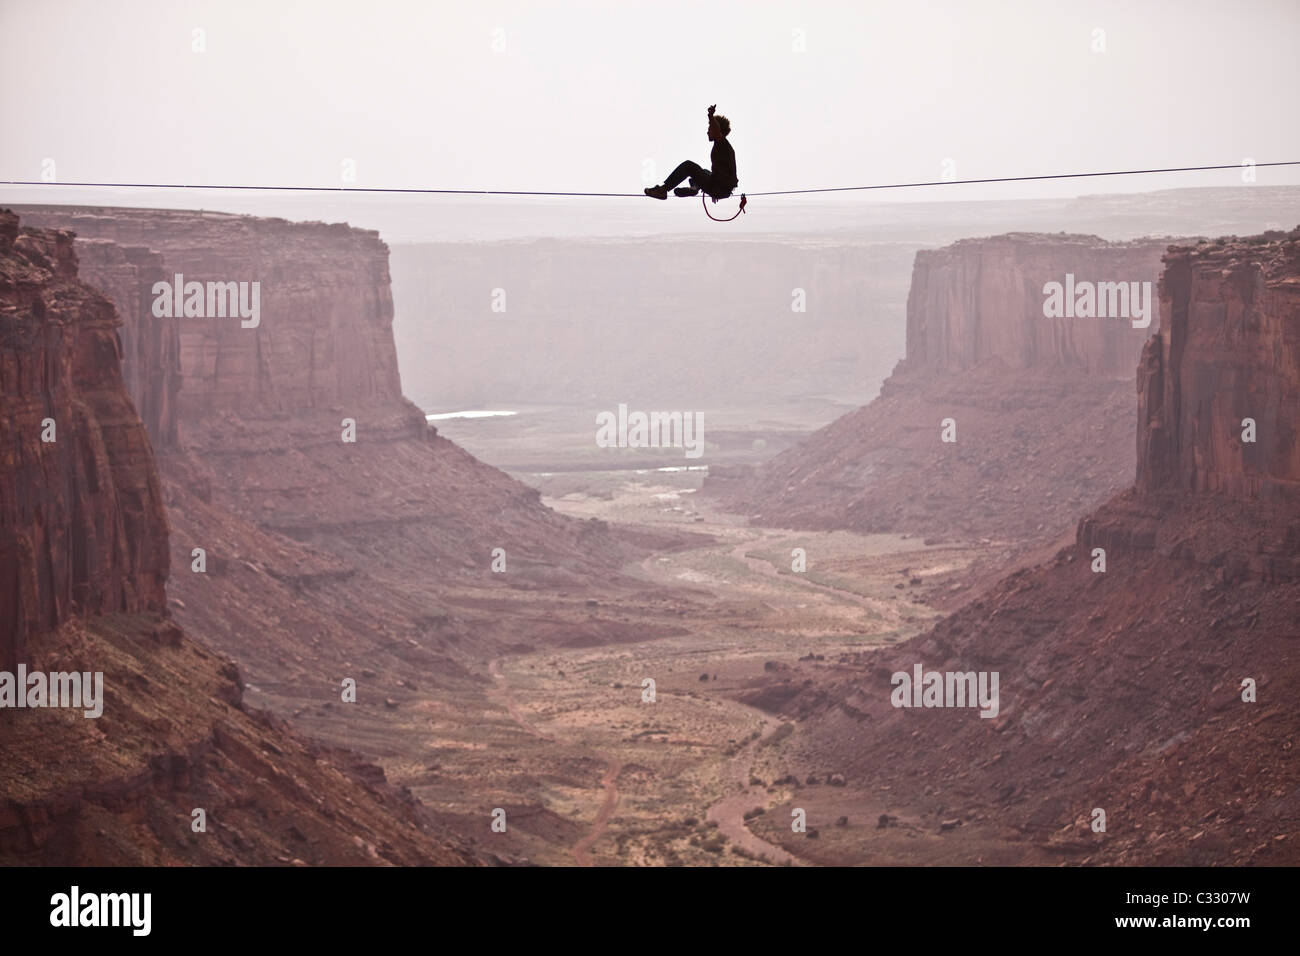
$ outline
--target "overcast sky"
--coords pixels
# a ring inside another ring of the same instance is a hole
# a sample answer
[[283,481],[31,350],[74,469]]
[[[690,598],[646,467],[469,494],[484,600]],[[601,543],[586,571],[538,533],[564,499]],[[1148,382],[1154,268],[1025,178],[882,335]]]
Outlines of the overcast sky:
[[[681,158],[708,163],[705,109],[712,102],[731,119],[742,189],[753,191],[940,179],[950,158],[956,178],[1300,159],[1295,97],[1300,87],[1300,3],[1295,0],[1122,0],[1118,2],[743,2],[458,2],[322,2],[138,0],[0,0],[0,180],[38,180],[49,158],[58,180],[341,186],[344,159],[355,161],[356,186],[640,192],[648,159],[659,179]],[[1023,197],[1240,182],[1230,171],[1210,176],[1164,176],[1015,187]],[[1300,183],[1296,170],[1259,174],[1260,183]],[[1009,193],[956,186],[965,200]]]

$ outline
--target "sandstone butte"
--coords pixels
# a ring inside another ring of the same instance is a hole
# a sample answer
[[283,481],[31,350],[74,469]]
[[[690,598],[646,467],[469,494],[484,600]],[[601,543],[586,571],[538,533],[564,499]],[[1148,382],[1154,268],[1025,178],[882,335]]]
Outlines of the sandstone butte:
[[[1158,283],[1166,238],[1108,242],[1093,236],[1017,233],[969,240],[916,254],[907,304],[906,352],[874,402],[838,419],[758,468],[712,468],[704,490],[760,524],[815,530],[893,531],[1020,542],[1050,539],[1065,532],[1080,512],[1105,500],[1132,480],[1134,461],[1132,391],[1138,357],[1156,322],[1145,330],[1122,318],[1046,318],[1043,287],[1073,274],[1078,280]],[[956,443],[940,443],[941,421],[951,418],[956,422]]]
[[[112,301],[81,281],[71,233],[21,227],[15,214],[0,210],[0,602],[0,670],[24,661],[30,670],[103,671],[106,685],[104,715],[97,720],[59,709],[0,710],[0,859],[7,863],[128,864],[223,863],[467,863],[479,859],[474,850],[443,833],[422,808],[354,755],[304,741],[278,719],[245,707],[240,673],[231,662],[189,638],[165,608],[169,548],[163,489],[144,424],[131,401],[122,372],[121,322]],[[136,381],[156,400],[150,411],[157,425],[172,415],[166,373],[137,375]],[[167,347],[133,339],[137,373],[148,360],[168,368]],[[192,831],[194,808],[207,811],[207,832]],[[47,418],[54,421],[53,441],[41,441]],[[144,256],[138,268],[157,266]]]
[[[780,707],[803,722],[803,759],[810,765],[843,767],[850,786],[866,787],[884,811],[919,808],[937,818],[956,818],[1079,863],[1290,864],[1300,863],[1300,771],[1293,754],[1300,727],[1293,690],[1300,675],[1300,451],[1295,424],[1300,413],[1300,234],[1299,230],[1170,247],[1160,285],[1160,332],[1144,345],[1137,380],[1135,484],[1078,521],[1075,540],[1043,564],[1008,576],[929,631],[905,643],[848,659],[840,666],[857,674],[812,684]],[[895,709],[890,705],[891,674],[921,663],[927,670],[1000,672],[1000,714],[989,720],[968,709]],[[1110,824],[1104,834],[1090,828],[1094,808],[1104,808]],[[1242,442],[1244,417],[1257,420],[1256,442]],[[1257,702],[1243,702],[1243,680],[1256,682]],[[1093,571],[1097,548],[1105,549],[1106,572]]]

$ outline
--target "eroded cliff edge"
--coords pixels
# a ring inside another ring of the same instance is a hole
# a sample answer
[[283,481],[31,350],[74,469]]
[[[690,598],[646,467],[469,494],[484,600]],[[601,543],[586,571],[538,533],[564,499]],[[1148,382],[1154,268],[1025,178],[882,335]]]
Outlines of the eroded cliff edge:
[[[79,280],[73,238],[69,232],[21,228],[17,215],[0,210],[0,596],[1,671],[103,673],[102,714],[86,718],[81,708],[0,708],[0,860],[8,863],[81,864],[467,863],[475,853],[446,834],[414,799],[385,783],[383,772],[352,755],[305,742],[279,720],[245,708],[240,674],[232,663],[189,639],[164,608],[169,549],[162,486],[148,439],[121,372],[120,318],[108,298]],[[194,829],[196,808],[205,811],[205,829]]]
[[1176,247],[1167,255],[1161,293],[1164,322],[1161,333],[1147,345],[1139,370],[1138,485],[1145,490],[1221,491],[1235,497],[1293,502],[1300,493],[1300,348],[1300,270],[1295,243],[1277,232],[1255,237]]
[[[87,264],[86,279],[110,293],[128,318],[129,356],[144,354],[128,383],[139,406],[157,410],[145,417],[173,497],[195,494],[258,527],[359,559],[357,548],[385,547],[440,575],[468,574],[489,586],[508,584],[512,576],[479,577],[483,554],[509,545],[517,566],[558,581],[576,581],[585,573],[607,574],[611,564],[631,554],[625,542],[591,524],[562,518],[541,504],[536,491],[473,458],[428,427],[419,409],[403,397],[396,359],[387,247],[374,232],[347,226],[180,210],[34,206],[19,208],[31,223],[73,230]],[[182,314],[159,320],[152,312],[154,282],[176,283],[188,288],[258,282],[261,304],[256,324],[238,317]],[[343,439],[348,421],[354,423],[355,442]]]
[[[1156,329],[1155,296],[1166,239],[1112,243],[1088,236],[1020,233],[965,241],[916,255],[908,301],[906,354],[872,403],[841,418],[754,470],[713,468],[704,489],[760,524],[820,530],[892,531],[1017,541],[1054,536],[1068,529],[1081,511],[1106,499],[1131,481],[1134,465],[1132,383],[1143,342]],[[1045,316],[1045,286],[1054,282],[1070,289],[1085,283],[1121,282],[1150,293],[1151,315],[1138,319],[1132,300],[1127,315]],[[946,419],[954,423],[954,442],[941,441]]]
[[[1138,381],[1136,484],[1078,522],[1076,541],[1043,565],[1013,574],[929,631],[895,647],[844,657],[837,666],[859,674],[812,682],[781,707],[804,724],[795,738],[806,766],[838,771],[883,813],[910,813],[917,828],[942,833],[942,820],[1022,847],[1022,862],[1202,864],[1294,864],[1300,852],[1300,769],[1292,755],[1300,724],[1292,691],[1300,675],[1300,506],[1294,493],[1300,474],[1295,449],[1300,353],[1300,230],[1172,248],[1164,260],[1160,335],[1146,345]],[[999,673],[1000,707],[989,719],[970,707],[900,708],[891,703],[892,675],[919,665],[927,671]],[[1246,417],[1256,419],[1255,446],[1241,438]],[[1106,814],[1105,831],[1094,830],[1097,808]],[[794,690],[805,675],[789,675]]]
[[[437,810],[437,824],[459,832],[477,832],[500,799],[482,791],[471,771],[463,781],[429,771],[429,712],[453,698],[483,707],[488,660],[548,645],[643,640],[683,631],[662,609],[684,603],[619,573],[625,565],[686,539],[687,533],[641,533],[561,516],[543,505],[537,492],[444,439],[402,395],[393,354],[386,246],[372,233],[348,227],[196,212],[49,206],[30,209],[33,219],[74,229],[95,270],[90,280],[112,291],[150,356],[167,356],[175,334],[180,383],[154,365],[131,382],[162,384],[156,447],[172,535],[168,608],[190,637],[236,660],[247,682],[247,698],[317,739],[368,755]],[[164,318],[160,324],[137,308],[158,281],[176,282],[260,282],[262,310],[256,326],[234,316]],[[511,832],[494,842],[494,854],[522,857],[527,845]],[[625,610],[634,605],[664,623],[632,627]],[[340,705],[343,680],[356,681],[356,702]],[[119,261],[142,262],[132,281]]]
[[66,232],[20,229],[17,215],[0,214],[0,337],[0,387],[5,409],[0,422],[0,574],[0,669],[11,670],[32,636],[51,630],[72,616],[163,609],[169,561],[162,491],[150,444],[121,379],[118,331],[121,323],[111,301],[78,280],[72,236]]

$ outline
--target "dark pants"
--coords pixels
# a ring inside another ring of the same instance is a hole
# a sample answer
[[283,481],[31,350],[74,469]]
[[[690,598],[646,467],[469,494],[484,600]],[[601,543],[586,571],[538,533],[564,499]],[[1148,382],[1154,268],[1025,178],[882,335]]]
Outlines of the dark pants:
[[671,189],[679,185],[689,177],[691,187],[698,190],[702,190],[710,195],[714,194],[710,190],[712,179],[711,172],[692,161],[684,161],[666,178],[663,184],[666,189]]

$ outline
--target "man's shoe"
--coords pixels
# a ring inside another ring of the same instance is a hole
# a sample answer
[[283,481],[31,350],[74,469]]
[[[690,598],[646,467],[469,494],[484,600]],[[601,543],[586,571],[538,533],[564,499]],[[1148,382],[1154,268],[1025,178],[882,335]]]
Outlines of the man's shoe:
[[699,190],[697,189],[683,186],[674,189],[674,194],[678,197],[691,197],[699,194]]
[[660,185],[645,188],[644,192],[646,196],[661,200],[667,200],[667,187]]

